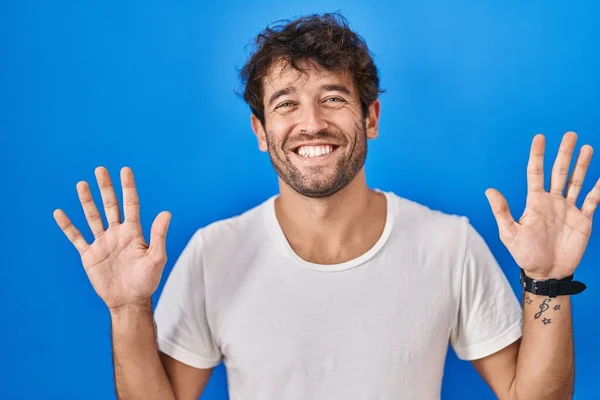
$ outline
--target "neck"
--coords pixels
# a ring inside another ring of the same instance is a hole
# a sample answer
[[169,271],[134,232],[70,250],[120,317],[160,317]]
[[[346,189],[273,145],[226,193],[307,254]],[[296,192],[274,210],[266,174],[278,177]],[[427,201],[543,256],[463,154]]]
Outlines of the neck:
[[345,188],[333,195],[325,198],[310,198],[299,194],[282,182],[280,182],[280,195],[275,201],[275,211],[282,229],[291,246],[300,257],[308,261],[324,264],[332,264],[347,261],[361,255],[375,244],[383,232],[386,216],[386,201],[383,195],[367,188],[364,170],[361,170],[352,182]]

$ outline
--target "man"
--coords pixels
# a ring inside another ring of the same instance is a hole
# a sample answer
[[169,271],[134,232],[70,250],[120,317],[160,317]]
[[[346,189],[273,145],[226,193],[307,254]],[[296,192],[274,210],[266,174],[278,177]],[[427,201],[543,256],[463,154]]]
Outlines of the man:
[[120,399],[198,399],[215,365],[225,362],[231,399],[439,399],[448,342],[461,359],[470,361],[500,399],[565,399],[572,396],[574,370],[570,296],[585,288],[571,277],[583,254],[591,232],[592,217],[600,198],[600,179],[578,210],[575,204],[593,152],[591,146],[582,146],[567,187],[565,182],[576,140],[574,132],[565,135],[552,171],[550,191],[545,192],[543,174],[544,136],[534,137],[527,173],[528,193],[525,214],[515,222],[502,195],[494,189],[486,191],[502,240],[527,278],[523,310],[487,246],[465,217],[445,214],[387,192],[368,188],[363,167],[368,140],[377,137],[380,110],[378,73],[365,44],[337,14],[305,17],[260,33],[257,48],[242,71],[246,99],[252,111],[251,124],[261,150],[268,152],[279,178],[280,193],[241,215],[198,229],[182,253],[167,280],[153,317],[150,298],[158,285],[166,262],[165,239],[171,215],[163,211],[153,222],[149,247],[143,239],[139,218],[139,203],[131,169],[121,169],[124,221],[107,170],[95,169],[109,227],[105,229],[86,182],[77,183],[78,193],[95,241],[88,245],[63,212],[55,210],[55,220],[77,248],[92,285],[111,311],[116,389]]

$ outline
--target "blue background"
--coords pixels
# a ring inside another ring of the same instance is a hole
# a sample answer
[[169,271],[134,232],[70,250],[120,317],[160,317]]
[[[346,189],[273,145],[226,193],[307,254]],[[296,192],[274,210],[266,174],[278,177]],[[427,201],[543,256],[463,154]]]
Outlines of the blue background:
[[[135,172],[142,204],[142,221],[146,234],[155,215],[165,209],[173,213],[168,242],[169,259],[162,283],[193,231],[206,224],[241,212],[277,192],[277,181],[267,155],[259,152],[249,124],[249,108],[233,93],[239,84],[237,73],[246,59],[253,36],[273,21],[312,12],[341,10],[371,47],[380,68],[383,88],[380,138],[370,143],[367,165],[368,183],[448,212],[467,215],[489,244],[518,292],[518,270],[500,240],[484,192],[487,187],[497,187],[508,199],[515,217],[520,216],[526,195],[525,169],[532,136],[540,131],[547,136],[547,174],[563,133],[573,129],[581,135],[579,144],[588,143],[600,150],[600,7],[598,2],[534,1],[471,2],[364,2],[307,0],[300,2],[222,1],[216,6],[188,1],[67,2],[17,1],[0,4],[0,165],[2,189],[1,272],[0,284],[2,363],[0,367],[0,399],[114,399],[108,311],[88,282],[77,253],[55,224],[51,211],[62,207],[91,241],[75,191],[77,180],[91,181],[94,195],[99,196],[92,173],[97,165],[107,165],[117,185],[119,168],[128,164]],[[598,399],[600,267],[600,221],[596,215],[592,238],[577,274],[590,288],[574,299],[576,354],[576,399]],[[450,350],[443,386],[443,399],[494,398],[469,363],[458,361]],[[226,399],[224,368],[218,367],[203,399]],[[581,200],[600,174],[600,159],[597,154],[588,173]]]

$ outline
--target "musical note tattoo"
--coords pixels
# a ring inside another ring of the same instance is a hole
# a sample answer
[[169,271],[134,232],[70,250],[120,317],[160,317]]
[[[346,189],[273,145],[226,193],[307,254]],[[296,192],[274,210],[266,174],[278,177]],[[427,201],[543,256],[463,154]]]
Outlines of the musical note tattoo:
[[549,307],[547,303],[548,302],[552,301],[551,300],[550,298],[547,298],[539,305],[540,311],[535,314],[534,318],[537,319],[541,317],[542,313],[546,311]]

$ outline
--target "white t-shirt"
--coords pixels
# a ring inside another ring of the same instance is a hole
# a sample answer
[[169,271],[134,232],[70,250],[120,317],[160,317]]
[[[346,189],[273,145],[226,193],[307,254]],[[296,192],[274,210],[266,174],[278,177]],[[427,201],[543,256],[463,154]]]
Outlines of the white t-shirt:
[[230,399],[235,400],[354,400],[439,399],[446,355],[449,343],[460,359],[473,360],[494,353],[518,339],[522,332],[522,310],[515,294],[486,244],[465,217],[442,213],[388,192],[383,192],[387,199],[387,214],[383,234],[371,249],[356,259],[336,265],[320,265],[304,261],[292,250],[275,216],[273,197],[241,215],[211,224],[195,233],[175,264],[166,282],[155,310],[159,350],[184,363],[199,368],[210,368],[224,361],[227,373]]

